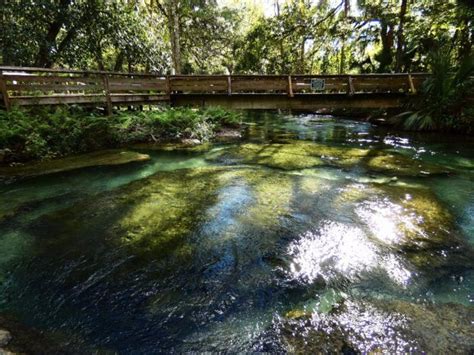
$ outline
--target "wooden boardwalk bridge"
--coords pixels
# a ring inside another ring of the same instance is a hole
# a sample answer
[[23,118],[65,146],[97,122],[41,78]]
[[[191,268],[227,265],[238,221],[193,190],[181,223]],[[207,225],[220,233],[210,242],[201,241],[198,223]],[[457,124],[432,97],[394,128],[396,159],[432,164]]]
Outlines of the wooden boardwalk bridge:
[[409,99],[411,95],[415,95],[428,74],[417,73],[405,74],[319,75],[180,75],[166,76],[155,74],[131,73],[14,67],[0,67],[0,89],[2,106],[8,110],[13,106],[62,105],[80,105],[103,106],[110,114],[114,107],[122,106],[163,104],[201,106],[219,105],[237,109],[289,109],[314,111],[339,108],[390,108],[399,107]]

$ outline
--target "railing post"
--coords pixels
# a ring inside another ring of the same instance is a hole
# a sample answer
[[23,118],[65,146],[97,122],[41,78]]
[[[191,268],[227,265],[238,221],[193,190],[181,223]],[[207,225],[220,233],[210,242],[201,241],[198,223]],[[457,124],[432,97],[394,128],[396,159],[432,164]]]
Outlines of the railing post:
[[288,75],[288,79],[287,77],[288,83],[288,96],[290,97],[294,97],[293,89],[292,84],[292,79],[291,75]]
[[11,106],[10,107],[10,102],[8,93],[6,85],[6,81],[2,71],[0,71],[0,92],[1,92],[4,104],[6,110],[9,111]]
[[112,103],[109,85],[109,80],[107,74],[103,74],[103,81],[106,98],[106,112],[109,117],[112,113]]
[[227,84],[228,94],[229,96],[232,95],[232,81],[231,76],[230,74],[227,78]]
[[166,94],[168,97],[168,99],[171,99],[171,83],[170,76],[168,75],[166,75]]
[[411,74],[408,74],[408,81],[411,93],[412,95],[413,93],[413,95],[417,93],[416,89],[413,82]]
[[354,91],[353,80],[351,76],[348,76],[348,93],[346,93],[350,96],[354,95],[355,89]]

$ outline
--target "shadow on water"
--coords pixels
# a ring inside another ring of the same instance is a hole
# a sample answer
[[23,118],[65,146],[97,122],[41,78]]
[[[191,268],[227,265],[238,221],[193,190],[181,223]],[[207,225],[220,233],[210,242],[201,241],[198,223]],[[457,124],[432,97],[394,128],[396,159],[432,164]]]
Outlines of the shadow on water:
[[71,352],[115,351],[137,353],[204,351],[292,351],[296,352],[343,351],[468,351],[474,347],[470,335],[474,286],[472,233],[474,204],[472,142],[451,150],[444,141],[383,130],[364,123],[313,115],[248,114],[243,142],[210,146],[202,150],[165,150],[140,148],[153,157],[149,162],[118,167],[91,168],[15,182],[1,187],[0,220],[0,311],[14,316],[25,324],[52,335],[61,345]]

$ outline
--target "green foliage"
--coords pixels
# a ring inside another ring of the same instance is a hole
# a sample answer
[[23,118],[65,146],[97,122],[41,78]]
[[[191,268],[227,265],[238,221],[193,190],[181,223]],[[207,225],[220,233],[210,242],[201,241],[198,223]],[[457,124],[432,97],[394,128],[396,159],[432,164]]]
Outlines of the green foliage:
[[472,102],[473,89],[474,61],[472,57],[468,57],[463,60],[458,68],[453,72],[453,63],[450,51],[444,48],[432,53],[430,57],[430,67],[433,75],[424,82],[421,95],[421,100],[415,104],[412,110],[395,117],[395,122],[401,124],[407,129],[418,130],[462,130],[468,132],[474,130],[474,120]]
[[150,111],[122,111],[112,117],[105,117],[96,113],[89,113],[78,108],[71,109],[59,108],[52,110],[45,109],[30,111],[26,111],[15,108],[9,112],[0,111],[0,151],[4,161],[21,161],[33,159],[45,159],[104,148],[114,147],[122,144],[138,142],[154,142],[165,139],[172,139],[191,138],[205,141],[211,139],[221,126],[235,125],[240,122],[241,116],[238,112],[232,112],[219,108],[210,108],[202,110],[196,110],[189,108],[174,108]]
[[63,66],[76,68],[95,69],[171,72],[178,62],[182,73],[293,73],[382,72],[399,71],[406,72],[425,71],[429,63],[427,53],[446,44],[452,47],[451,56],[459,62],[472,52],[474,8],[467,0],[434,1],[430,0],[343,0],[339,1],[319,0],[273,0],[274,16],[263,13],[263,2],[252,0],[224,0],[82,1],[23,0],[19,1],[3,1],[1,9],[2,27],[0,34],[0,63],[7,65],[38,66]]

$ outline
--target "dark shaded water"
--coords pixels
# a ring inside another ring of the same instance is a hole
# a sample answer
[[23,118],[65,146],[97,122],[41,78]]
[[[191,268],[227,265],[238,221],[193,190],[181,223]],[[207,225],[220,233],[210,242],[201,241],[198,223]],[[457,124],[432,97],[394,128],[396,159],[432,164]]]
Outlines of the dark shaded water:
[[420,350],[445,352],[473,350],[474,294],[474,142],[457,137],[392,132],[363,123],[312,115],[287,116],[267,113],[248,115],[245,137],[241,142],[215,144],[189,149],[176,147],[140,149],[153,157],[149,162],[113,167],[90,168],[14,182],[0,187],[0,313],[12,315],[26,325],[45,332],[64,349],[73,352],[108,351],[126,353],[140,353],[196,351],[401,351]]

